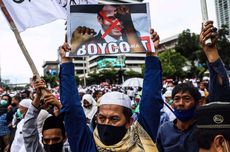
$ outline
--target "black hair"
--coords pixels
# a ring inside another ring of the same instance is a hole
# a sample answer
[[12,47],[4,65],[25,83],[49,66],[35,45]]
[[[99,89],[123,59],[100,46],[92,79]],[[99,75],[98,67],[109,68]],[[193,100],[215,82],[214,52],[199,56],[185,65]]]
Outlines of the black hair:
[[191,95],[195,100],[195,102],[197,102],[201,99],[201,95],[199,91],[193,84],[189,83],[180,83],[182,84],[178,84],[172,91],[172,99],[174,98],[177,93],[182,92],[182,93],[189,92]]
[[223,135],[226,140],[229,141],[230,141],[230,133],[229,129],[196,129],[195,133],[196,137],[196,142],[197,140],[198,147],[204,149],[209,150],[214,139],[217,135]]
[[93,98],[95,99],[98,94],[103,92],[100,90],[96,90],[93,94]]
[[4,96],[6,96],[8,97],[8,103],[6,104],[10,105],[12,100],[12,97],[8,94],[4,94],[4,95],[3,94],[1,98],[2,100]]
[[[28,90],[26,89],[22,91],[21,94],[21,99],[28,98],[30,98],[30,93],[32,93]],[[25,93],[26,96],[24,96]]]
[[55,116],[51,116],[49,117],[45,120],[42,130],[42,134],[45,130],[57,128],[62,130],[61,131],[64,138],[66,136],[65,133],[65,129],[63,121],[59,118]]
[[123,113],[125,117],[127,122],[130,123],[130,119],[131,119],[133,112],[132,114],[132,110],[126,107],[123,107]]
[[15,98],[19,103],[21,101],[21,97],[19,95],[16,95],[12,97]]

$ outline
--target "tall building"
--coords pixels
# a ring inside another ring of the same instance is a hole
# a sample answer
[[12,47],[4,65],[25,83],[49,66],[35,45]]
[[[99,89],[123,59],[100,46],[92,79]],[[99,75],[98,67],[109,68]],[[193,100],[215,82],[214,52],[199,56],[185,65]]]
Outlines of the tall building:
[[229,29],[229,37],[230,35],[230,0],[215,0],[216,13],[217,19],[218,28],[221,28],[222,25],[227,25]]

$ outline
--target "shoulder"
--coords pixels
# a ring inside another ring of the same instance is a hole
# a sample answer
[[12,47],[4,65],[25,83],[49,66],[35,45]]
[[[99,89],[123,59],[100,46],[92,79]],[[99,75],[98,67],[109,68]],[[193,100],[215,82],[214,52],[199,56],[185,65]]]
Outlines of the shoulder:
[[169,131],[170,130],[174,129],[174,123],[172,121],[168,121],[164,123],[159,127],[159,132],[161,132],[167,130]]

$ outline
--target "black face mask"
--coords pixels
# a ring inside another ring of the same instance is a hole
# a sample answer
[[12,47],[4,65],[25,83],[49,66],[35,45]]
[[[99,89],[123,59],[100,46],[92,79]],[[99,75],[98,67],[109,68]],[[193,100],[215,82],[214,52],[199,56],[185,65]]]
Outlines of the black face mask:
[[99,124],[97,126],[98,132],[101,142],[105,145],[110,146],[108,145],[113,145],[121,141],[122,139],[125,135],[127,131],[126,127],[124,126],[126,125],[120,126],[115,126]]
[[48,152],[62,152],[63,147],[63,143],[61,141],[60,143],[48,145],[49,144],[43,144],[44,146],[45,151]]
[[16,107],[18,105],[15,103],[10,104],[14,107]]

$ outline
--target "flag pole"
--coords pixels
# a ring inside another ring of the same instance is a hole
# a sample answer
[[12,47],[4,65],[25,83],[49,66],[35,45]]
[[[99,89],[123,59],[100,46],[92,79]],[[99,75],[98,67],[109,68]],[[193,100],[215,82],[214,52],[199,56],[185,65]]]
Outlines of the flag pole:
[[31,69],[34,76],[36,76],[36,79],[40,80],[41,79],[39,75],[38,71],[35,65],[26,48],[23,42],[19,32],[13,20],[4,4],[2,0],[0,0],[0,3],[1,9],[8,22],[10,25],[11,30],[13,31],[17,41],[21,49],[21,50],[25,57]]
[[[208,13],[206,0],[200,0],[201,8],[202,17],[203,23],[203,27],[205,24],[208,20]],[[210,44],[211,46],[212,42],[210,38],[206,40],[205,43],[205,44],[209,46]]]

